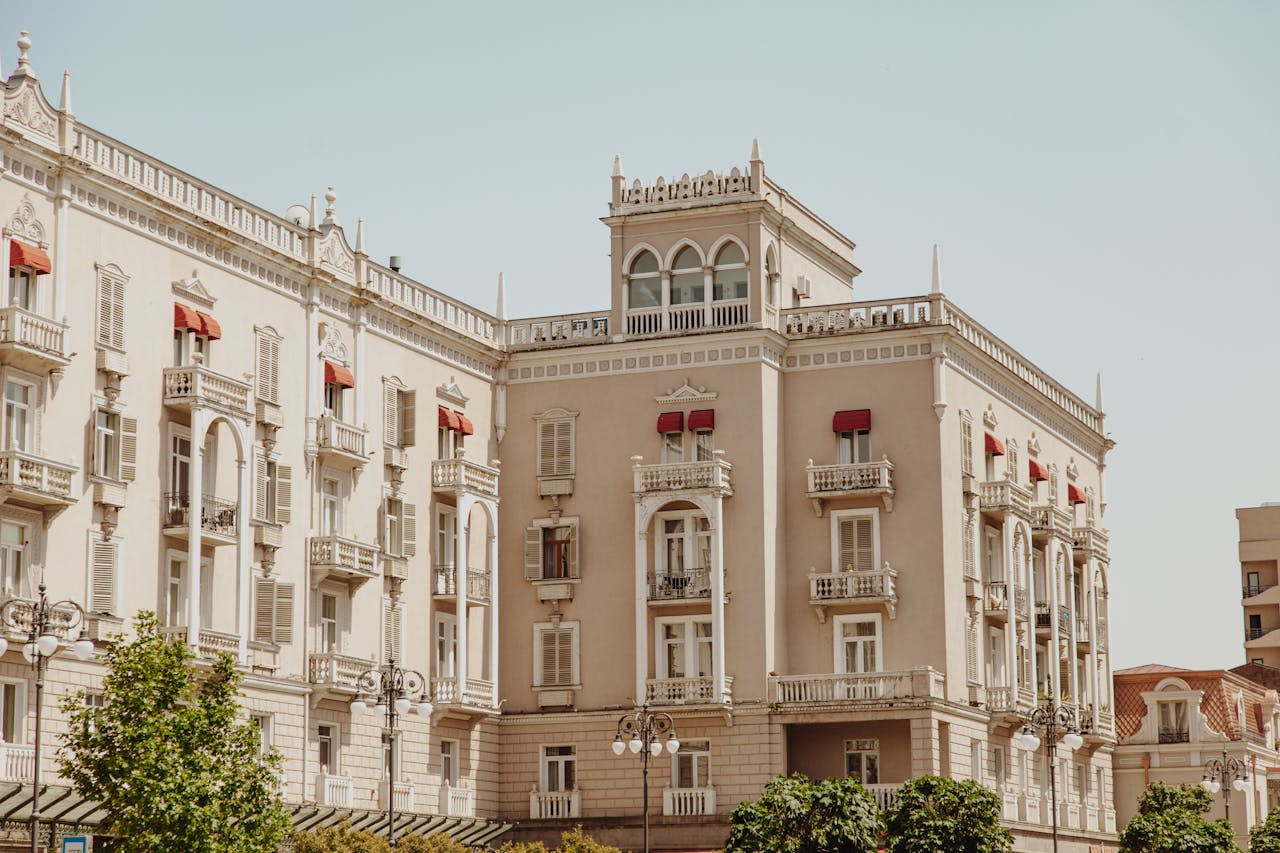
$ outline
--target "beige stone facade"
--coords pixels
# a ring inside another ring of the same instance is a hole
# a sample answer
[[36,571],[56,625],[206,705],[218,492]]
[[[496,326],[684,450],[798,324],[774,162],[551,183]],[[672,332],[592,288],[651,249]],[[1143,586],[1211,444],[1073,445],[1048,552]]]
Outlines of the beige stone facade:
[[1280,668],[1280,617],[1280,569],[1280,505],[1264,504],[1256,507],[1238,508],[1236,512],[1239,528],[1239,559],[1240,563],[1245,655],[1249,662]]
[[[1045,849],[1050,822],[1045,761],[1010,742],[1039,696],[1070,705],[1086,733],[1084,749],[1058,753],[1063,849],[1083,851],[1114,836],[1103,476],[1108,449],[1103,416],[945,298],[937,271],[927,293],[856,302],[854,244],[768,177],[757,145],[744,168],[642,185],[615,166],[607,225],[612,266],[607,308],[575,315],[510,320],[459,302],[367,257],[361,225],[340,224],[333,192],[278,217],[87,127],[45,99],[25,58],[5,88],[0,213],[13,270],[0,340],[6,445],[0,456],[0,555],[9,592],[29,595],[34,577],[87,605],[98,637],[141,608],[153,609],[201,657],[230,651],[247,670],[247,706],[286,755],[286,798],[299,807],[377,809],[385,794],[381,727],[350,712],[359,672],[392,656],[425,675],[434,710],[405,718],[398,799],[410,812],[517,822],[520,836],[549,836],[576,822],[628,847],[639,844],[640,760],[610,751],[619,715],[640,703],[671,713],[684,748],[651,765],[655,846],[698,848],[722,841],[729,811],[776,773],[856,774],[887,804],[902,781],[925,772],[979,779],[999,792],[1021,850]],[[26,669],[12,651],[0,675],[18,712],[4,748],[20,753],[32,737]],[[54,694],[78,688],[96,669],[54,658]]]

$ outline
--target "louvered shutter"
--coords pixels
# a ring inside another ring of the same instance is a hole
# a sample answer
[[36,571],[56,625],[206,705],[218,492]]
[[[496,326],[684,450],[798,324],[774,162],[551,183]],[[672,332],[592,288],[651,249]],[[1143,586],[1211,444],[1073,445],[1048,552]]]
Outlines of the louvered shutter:
[[876,568],[874,560],[873,519],[869,517],[858,517],[856,521],[857,551],[857,557],[855,565],[857,571],[872,571]]
[[874,559],[873,518],[865,517],[842,517],[839,522],[839,565],[836,571],[870,571],[875,569]]
[[399,396],[400,402],[399,425],[400,435],[400,443],[402,447],[409,447],[415,445],[416,435],[416,391],[409,390],[400,392]]
[[397,386],[384,381],[384,443],[396,447],[400,446],[400,427],[399,423],[400,407],[400,392]]
[[279,340],[261,332],[257,336],[257,386],[256,395],[259,399],[272,404],[278,404],[279,400],[278,388],[279,384]]
[[569,530],[568,555],[568,577],[573,578],[579,577],[578,572],[579,530],[577,524],[570,526]]
[[120,447],[121,469],[120,476],[123,481],[130,482],[136,478],[137,466],[137,419],[123,416],[120,419]]
[[110,281],[111,324],[111,345],[123,350],[125,346],[125,283],[123,279],[112,277]]
[[967,680],[972,683],[979,683],[978,651],[978,630],[977,619],[971,616],[966,616],[966,670]]
[[838,564],[834,570],[838,572],[851,571],[855,569],[857,561],[857,545],[856,518],[840,518],[838,526]]
[[275,611],[275,590],[276,584],[273,580],[266,578],[255,578],[254,583],[254,641],[262,643],[274,643]]
[[962,449],[961,468],[963,474],[972,474],[973,440],[972,422],[967,420],[962,419],[961,423],[962,427]]
[[116,611],[115,600],[116,580],[118,569],[119,540],[106,540],[96,539],[91,542],[91,600],[89,610],[96,613],[112,613]]
[[539,633],[542,643],[541,653],[542,673],[541,686],[569,686],[574,684],[573,659],[573,630],[569,628],[546,628]]
[[401,527],[402,543],[402,554],[405,558],[416,556],[416,505],[402,501]]
[[254,462],[253,520],[268,522],[272,520],[268,518],[268,490],[270,486],[268,474],[268,461],[261,452],[255,452]]
[[574,442],[573,421],[561,421],[556,424],[555,445],[555,476],[567,476],[573,473]]
[[116,276],[100,272],[97,293],[97,310],[98,318],[97,343],[119,349],[124,348],[124,280]]
[[276,469],[276,514],[275,523],[286,524],[291,521],[291,499],[292,495],[291,472],[291,466],[277,464]]
[[402,612],[400,604],[384,597],[383,612],[384,619],[383,632],[383,651],[384,661],[401,660]]
[[555,451],[556,441],[556,424],[552,422],[543,422],[539,424],[538,442],[538,475],[542,477],[551,477],[556,475],[555,467],[556,463]]
[[275,583],[274,642],[279,645],[286,645],[291,644],[294,624],[294,607],[295,585],[291,583]]
[[976,552],[973,526],[971,518],[962,519],[963,565],[964,576],[970,578],[978,578],[976,567]]
[[524,558],[525,576],[526,580],[541,580],[543,576],[542,557],[542,529],[537,527],[528,527],[525,532]]

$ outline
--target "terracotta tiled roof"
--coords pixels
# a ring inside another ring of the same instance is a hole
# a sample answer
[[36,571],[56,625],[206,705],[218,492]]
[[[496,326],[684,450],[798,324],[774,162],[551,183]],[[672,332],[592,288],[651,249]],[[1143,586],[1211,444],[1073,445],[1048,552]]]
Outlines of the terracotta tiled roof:
[[[1140,729],[1148,708],[1141,694],[1153,691],[1160,682],[1169,676],[1176,676],[1186,683],[1190,690],[1203,692],[1200,710],[1206,718],[1210,728],[1224,734],[1231,740],[1241,740],[1245,734],[1261,737],[1263,733],[1263,715],[1261,704],[1272,690],[1280,689],[1280,669],[1250,664],[1227,670],[1189,670],[1157,664],[1149,664],[1115,672],[1114,688],[1117,737],[1121,740],[1130,737]],[[1243,734],[1237,712],[1237,698],[1244,697],[1245,706]]]
[[1113,676],[1149,673],[1166,673],[1187,672],[1185,668],[1174,667],[1155,663],[1142,665],[1114,671]]

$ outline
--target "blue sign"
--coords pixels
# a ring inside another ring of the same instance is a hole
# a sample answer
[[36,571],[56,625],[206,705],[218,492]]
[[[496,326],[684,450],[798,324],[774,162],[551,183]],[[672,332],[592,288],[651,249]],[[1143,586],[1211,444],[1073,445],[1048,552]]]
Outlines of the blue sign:
[[61,849],[62,853],[87,853],[88,849],[87,837],[83,836],[78,836],[74,837],[64,837],[62,840],[62,845]]

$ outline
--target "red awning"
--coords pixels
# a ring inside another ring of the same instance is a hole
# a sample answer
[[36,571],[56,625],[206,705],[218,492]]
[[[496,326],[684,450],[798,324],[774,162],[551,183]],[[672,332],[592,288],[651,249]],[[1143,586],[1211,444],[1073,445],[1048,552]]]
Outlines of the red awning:
[[660,414],[657,419],[657,432],[661,433],[678,432],[683,431],[684,417],[683,412],[670,412]]
[[689,431],[714,430],[715,412],[712,408],[707,410],[697,410],[690,412],[688,422]]
[[10,267],[25,266],[34,268],[38,274],[47,274],[51,272],[51,263],[48,254],[40,248],[14,240],[11,242],[10,257]]
[[992,455],[997,456],[1005,455],[1006,451],[1002,442],[989,432],[985,434],[985,452]]
[[199,334],[203,334],[204,324],[198,311],[176,303],[174,307],[174,328],[193,331]]
[[220,339],[222,335],[220,326],[216,320],[210,316],[201,312],[196,312],[201,321],[201,333],[212,340],[216,340]]
[[1028,459],[1029,471],[1029,475],[1032,481],[1041,482],[1049,479],[1046,468],[1040,463],[1033,459]]
[[871,410],[860,410],[837,411],[834,415],[832,428],[834,432],[842,432],[864,430],[871,430]]
[[350,388],[354,388],[354,378],[351,372],[345,367],[339,364],[325,360],[325,365],[324,378],[325,384],[336,384]]
[[1079,487],[1072,483],[1069,483],[1067,488],[1068,492],[1068,502],[1072,504],[1081,504],[1087,502],[1085,494]]
[[438,410],[438,426],[455,431],[460,431],[462,428],[459,414],[439,405]]
[[459,423],[458,430],[464,435],[474,435],[474,427],[471,421],[463,414],[459,412],[454,412],[455,415]]

